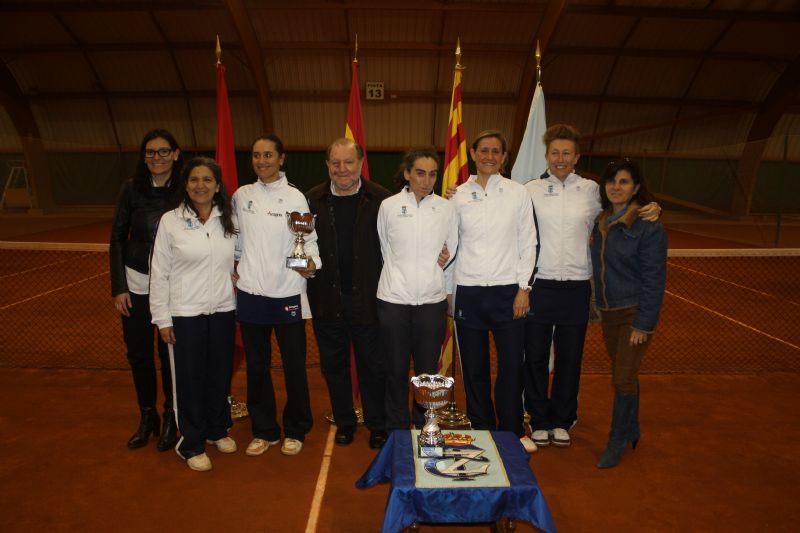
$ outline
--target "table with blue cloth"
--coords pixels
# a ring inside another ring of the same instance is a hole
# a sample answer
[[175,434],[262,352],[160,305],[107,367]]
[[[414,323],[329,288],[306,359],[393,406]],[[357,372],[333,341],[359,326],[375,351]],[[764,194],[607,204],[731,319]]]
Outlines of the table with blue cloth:
[[396,533],[414,524],[427,523],[493,523],[503,518],[523,520],[546,532],[556,531],[549,509],[528,462],[529,458],[518,438],[512,432],[463,432],[475,434],[482,433],[491,436],[502,464],[494,470],[504,470],[508,481],[507,486],[483,487],[461,481],[443,482],[442,488],[419,488],[417,482],[417,462],[425,460],[417,458],[412,441],[418,432],[406,430],[393,431],[380,452],[356,484],[357,488],[366,488],[379,483],[391,481],[391,485],[381,533]]

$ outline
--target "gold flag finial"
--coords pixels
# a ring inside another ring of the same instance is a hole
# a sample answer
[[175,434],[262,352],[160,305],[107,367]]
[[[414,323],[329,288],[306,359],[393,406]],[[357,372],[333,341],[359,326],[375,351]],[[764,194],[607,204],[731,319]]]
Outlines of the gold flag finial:
[[457,44],[455,53],[456,61],[455,69],[460,70],[462,70],[466,68],[462,66],[460,62],[462,54],[461,52],[460,41],[460,35],[457,39]]
[[358,35],[356,32],[355,36],[354,55],[353,63],[358,63]]
[[537,66],[536,65],[537,77],[537,84],[541,84],[541,53],[540,49],[539,40],[537,39],[536,45],[536,49],[535,54]]
[[215,54],[216,52],[217,65],[221,64],[221,48],[219,36],[217,34],[216,39],[216,43]]

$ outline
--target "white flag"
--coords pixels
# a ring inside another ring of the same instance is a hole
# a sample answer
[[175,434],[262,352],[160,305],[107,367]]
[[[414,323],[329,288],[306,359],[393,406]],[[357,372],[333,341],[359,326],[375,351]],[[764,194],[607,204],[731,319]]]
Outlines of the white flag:
[[542,138],[546,129],[545,101],[541,84],[537,84],[531,105],[526,128],[511,174],[512,179],[520,183],[525,183],[532,179],[539,178],[542,173],[547,170],[546,151]]

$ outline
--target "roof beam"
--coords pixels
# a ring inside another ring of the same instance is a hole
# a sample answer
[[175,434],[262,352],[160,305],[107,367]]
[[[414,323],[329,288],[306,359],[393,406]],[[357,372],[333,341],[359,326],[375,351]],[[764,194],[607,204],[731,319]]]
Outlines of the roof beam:
[[[694,107],[714,109],[737,109],[741,111],[753,111],[758,109],[758,103],[744,100],[692,99],[653,97],[639,97],[603,95],[571,94],[548,93],[547,97],[548,101],[638,105],[675,106]],[[26,95],[31,100],[88,99],[102,99],[107,95],[112,98],[185,98],[187,94],[193,98],[212,98],[216,95],[213,89],[207,90],[187,90],[186,92],[178,90],[139,90],[117,91],[103,93],[96,92],[44,91]],[[295,90],[291,91],[271,91],[270,100],[281,101],[322,101],[347,99],[349,92],[345,90]],[[386,96],[391,98],[391,102],[403,100],[409,101],[418,100],[422,101],[435,100],[449,101],[451,94],[446,91],[388,91]],[[495,93],[467,91],[463,93],[465,99],[472,101],[503,103],[518,102],[518,96],[509,92]],[[256,91],[245,89],[228,91],[231,96],[242,97],[257,97]],[[794,101],[786,112],[800,112],[800,101]]]
[[550,42],[560,21],[566,5],[566,0],[550,0],[547,4],[534,39],[530,47],[519,89],[514,121],[512,141],[512,152],[517,154],[527,123],[528,115],[537,83],[536,74],[536,49],[538,43],[542,57],[548,51]]
[[662,8],[613,6],[569,5],[569,14],[579,14],[632,17],[675,19],[726,20],[745,21],[775,21],[780,22],[800,20],[800,15],[797,11],[792,9],[768,11],[764,10],[731,10],[715,9],[709,10],[704,8],[698,9]]
[[266,74],[264,57],[257,37],[250,21],[251,19],[243,0],[225,0],[228,11],[243,47],[256,89],[256,96],[261,112],[263,133],[269,133],[274,131],[274,126],[271,108],[269,83]]
[[750,128],[745,146],[738,163],[736,179],[737,185],[734,191],[731,209],[734,214],[741,215],[748,215],[750,211],[752,200],[759,169],[768,140],[783,115],[787,113],[800,94],[800,55],[798,55],[776,81],[761,105],[758,113]]

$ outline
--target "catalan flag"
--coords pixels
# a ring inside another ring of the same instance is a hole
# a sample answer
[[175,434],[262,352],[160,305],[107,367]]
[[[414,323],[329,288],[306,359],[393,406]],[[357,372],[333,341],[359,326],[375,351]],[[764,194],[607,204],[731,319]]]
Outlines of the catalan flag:
[[360,87],[358,77],[358,60],[354,59],[352,63],[352,75],[351,88],[349,98],[345,137],[358,143],[362,148],[364,152],[364,157],[361,175],[365,179],[369,181],[370,177],[367,159],[363,122],[360,99]]
[[[462,109],[461,86],[463,68],[458,59],[454,73],[454,78],[445,148],[444,170],[442,184],[442,196],[446,195],[447,188],[456,186],[467,181],[469,176],[466,143],[462,118]],[[454,331],[452,318],[448,316],[448,321],[439,361],[439,373],[445,375],[453,361],[454,345]],[[457,51],[457,59],[460,55],[460,45]]]

